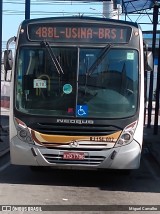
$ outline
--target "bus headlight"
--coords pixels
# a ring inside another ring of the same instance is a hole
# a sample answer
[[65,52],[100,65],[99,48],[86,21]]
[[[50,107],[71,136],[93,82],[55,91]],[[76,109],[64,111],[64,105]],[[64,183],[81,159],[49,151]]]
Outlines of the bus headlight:
[[132,139],[133,140],[134,133],[137,125],[137,121],[136,121],[132,123],[126,127],[124,129],[121,135],[120,136],[120,137],[115,145],[115,147],[123,146],[128,144],[131,143]]
[[33,140],[32,139],[29,128],[26,126],[26,124],[17,118],[15,118],[15,123],[17,131],[17,135],[20,140],[22,141],[30,144],[34,144]]
[[21,138],[25,138],[27,135],[27,134],[26,130],[21,130],[19,131],[19,135]]

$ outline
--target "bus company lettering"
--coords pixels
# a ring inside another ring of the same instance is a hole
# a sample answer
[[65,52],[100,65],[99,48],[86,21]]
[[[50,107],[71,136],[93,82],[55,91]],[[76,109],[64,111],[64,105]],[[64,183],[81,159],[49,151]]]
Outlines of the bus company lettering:
[[115,139],[112,137],[101,136],[98,136],[94,137],[90,137],[90,141],[104,142],[114,142]]
[[69,119],[57,119],[57,123],[64,123],[77,124],[94,124],[94,121],[92,120],[83,120]]
[[117,40],[123,41],[125,36],[126,36],[126,32],[125,29],[121,28],[105,28],[83,27],[40,27],[35,31],[36,35],[40,38],[46,38],[59,39],[63,38],[68,39],[97,39],[102,40],[100,39]]

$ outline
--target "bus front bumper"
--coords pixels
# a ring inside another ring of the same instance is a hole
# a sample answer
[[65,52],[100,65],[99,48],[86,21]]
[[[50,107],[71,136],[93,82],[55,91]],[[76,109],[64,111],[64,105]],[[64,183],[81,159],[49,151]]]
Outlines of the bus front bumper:
[[[86,169],[84,168],[91,169],[136,169],[140,166],[141,149],[140,145],[134,140],[128,145],[115,148],[107,149],[100,151],[82,151],[78,150],[74,151],[60,149],[49,149],[22,142],[18,137],[15,137],[11,140],[10,145],[11,163],[17,165],[41,166],[47,166],[61,168]],[[80,154],[84,152],[84,159],[78,160],[69,160],[63,159],[64,152],[75,152]]]

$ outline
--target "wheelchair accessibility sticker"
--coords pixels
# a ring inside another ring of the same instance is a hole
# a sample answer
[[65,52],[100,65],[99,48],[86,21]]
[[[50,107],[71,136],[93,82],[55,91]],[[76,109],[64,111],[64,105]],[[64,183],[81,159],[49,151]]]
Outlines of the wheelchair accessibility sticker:
[[88,106],[86,105],[77,105],[77,107],[76,112],[77,116],[83,117],[88,116]]

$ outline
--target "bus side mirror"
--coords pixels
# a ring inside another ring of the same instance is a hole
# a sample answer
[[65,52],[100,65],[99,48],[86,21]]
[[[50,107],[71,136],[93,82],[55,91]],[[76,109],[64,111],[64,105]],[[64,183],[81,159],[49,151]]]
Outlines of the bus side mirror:
[[[4,60],[4,65],[5,77],[5,81],[10,81],[11,80],[11,73],[13,63],[13,59],[12,50],[5,50],[4,53],[4,58],[3,62]],[[10,71],[10,75],[9,75],[8,74],[9,70]],[[10,76],[10,77],[9,77],[7,76]]]
[[148,71],[152,71],[153,69],[153,55],[151,51],[147,51],[146,53],[145,64],[145,70]]

